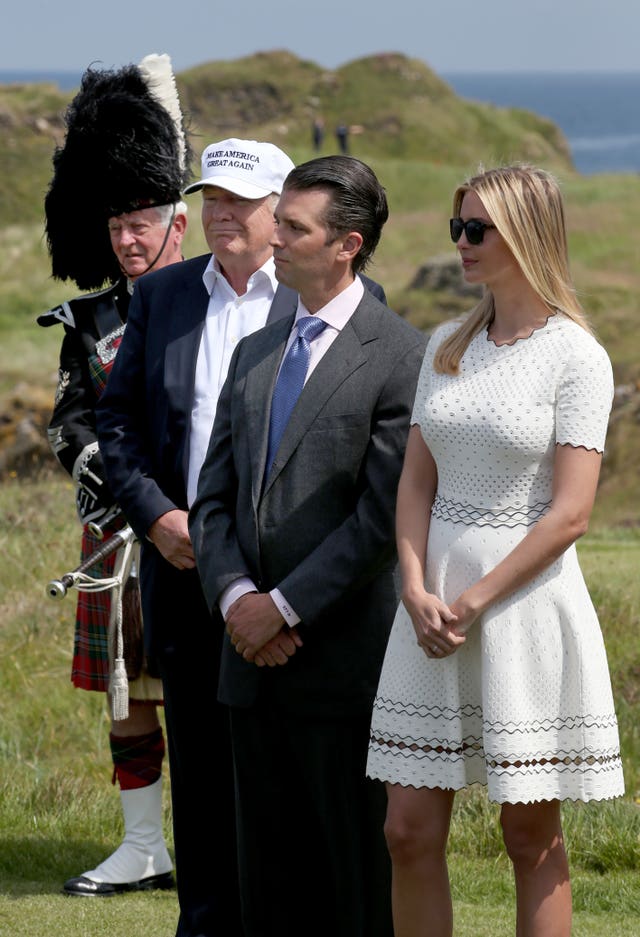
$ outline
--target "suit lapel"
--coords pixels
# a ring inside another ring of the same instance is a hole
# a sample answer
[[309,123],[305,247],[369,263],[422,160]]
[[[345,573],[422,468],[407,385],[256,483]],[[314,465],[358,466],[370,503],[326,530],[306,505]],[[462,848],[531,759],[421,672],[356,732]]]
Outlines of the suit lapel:
[[184,421],[184,425],[176,428],[178,438],[183,439],[182,463],[185,481],[187,477],[191,413],[197,356],[208,307],[209,297],[202,281],[202,274],[208,262],[207,255],[198,271],[186,271],[181,281],[176,287],[167,308],[167,337],[164,367],[164,384],[167,393],[170,410],[174,418]]
[[[328,400],[348,378],[352,374],[368,360],[366,345],[377,337],[378,305],[366,292],[351,318],[320,361],[307,382],[297,402],[283,435],[274,465],[264,486],[264,493],[268,491]],[[267,412],[267,437],[270,401],[276,378],[273,374]],[[260,466],[263,474],[266,457],[266,440]]]
[[274,344],[251,374],[247,384],[248,390],[247,398],[252,404],[248,419],[250,427],[250,438],[252,458],[252,499],[255,510],[262,491],[263,478],[268,446],[268,438],[271,404],[276,378],[296,313],[298,301],[298,293],[286,286],[278,284],[269,312],[266,325],[285,321],[279,330],[272,330]]
[[281,318],[272,325],[256,333],[255,345],[252,349],[253,364],[248,368],[244,396],[244,407],[246,420],[247,438],[251,461],[252,497],[254,507],[256,509],[261,493],[268,443],[269,420],[272,396],[276,378],[294,318],[292,313],[285,318]]
[[297,309],[298,295],[295,291],[281,284],[279,284],[276,290],[269,312],[266,324],[268,325],[282,318],[294,315]]

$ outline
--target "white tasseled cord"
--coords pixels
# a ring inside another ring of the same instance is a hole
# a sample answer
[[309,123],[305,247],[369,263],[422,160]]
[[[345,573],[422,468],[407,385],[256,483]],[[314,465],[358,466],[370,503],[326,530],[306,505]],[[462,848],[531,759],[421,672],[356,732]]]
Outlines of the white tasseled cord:
[[109,691],[111,703],[112,716],[115,721],[126,719],[129,714],[129,702],[128,681],[124,657],[124,644],[122,627],[123,617],[123,591],[130,572],[133,559],[133,540],[129,539],[117,553],[114,571],[114,583],[112,588],[109,630],[110,640],[110,651],[113,647],[113,663],[110,674]]

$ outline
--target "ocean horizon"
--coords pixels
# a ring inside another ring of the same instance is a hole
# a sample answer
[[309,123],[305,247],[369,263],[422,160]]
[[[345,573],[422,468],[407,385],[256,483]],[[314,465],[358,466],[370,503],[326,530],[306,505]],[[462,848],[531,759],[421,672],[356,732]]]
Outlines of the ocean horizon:
[[466,99],[490,103],[500,107],[519,107],[548,118],[558,125],[567,139],[575,166],[582,174],[609,173],[640,173],[640,72],[574,72],[444,73],[440,75],[458,95]]
[[[550,119],[558,125],[566,137],[576,169],[586,175],[601,173],[639,173],[640,167],[640,72],[446,72],[438,74],[461,97],[501,107],[516,107],[525,109]],[[0,84],[54,82],[63,91],[72,91],[79,86],[82,71],[0,70]]]

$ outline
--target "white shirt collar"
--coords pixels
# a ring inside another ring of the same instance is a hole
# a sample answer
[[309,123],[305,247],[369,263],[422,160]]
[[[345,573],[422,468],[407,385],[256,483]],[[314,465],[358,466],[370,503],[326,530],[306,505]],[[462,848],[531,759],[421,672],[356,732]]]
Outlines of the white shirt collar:
[[[347,323],[360,302],[364,293],[364,285],[360,277],[356,275],[353,282],[316,313],[325,322],[340,332]],[[311,315],[299,296],[295,321],[305,316]]]
[[[210,297],[212,293],[216,282],[219,278],[223,283],[226,289],[232,290],[232,288],[224,276],[219,263],[213,253],[202,275],[203,283]],[[275,264],[271,256],[261,267],[252,274],[247,283],[247,293],[262,280],[268,280],[274,293],[278,285],[275,273]]]

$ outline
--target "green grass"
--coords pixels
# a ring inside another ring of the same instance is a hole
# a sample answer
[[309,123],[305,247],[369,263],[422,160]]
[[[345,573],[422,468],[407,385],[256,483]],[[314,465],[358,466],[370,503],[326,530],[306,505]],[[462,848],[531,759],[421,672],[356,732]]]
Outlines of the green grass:
[[[175,932],[176,906],[175,892],[128,895],[104,901],[88,901],[50,894],[50,889],[57,889],[58,881],[25,883],[24,888],[0,899],[0,937],[13,937],[17,934],[28,934],[32,937],[50,937],[57,934],[72,937],[172,937]],[[478,860],[471,862],[456,860],[452,863],[451,879],[455,914],[455,932],[458,937],[512,937],[515,928],[514,891],[509,869],[500,863]],[[636,879],[631,876],[600,876],[584,874],[573,880],[574,908],[574,934],[581,937],[635,937],[640,921]],[[605,891],[608,896],[601,909],[593,909],[594,902]]]
[[[60,471],[35,481],[8,479],[0,487],[0,734],[0,937],[22,934],[45,937],[173,937],[177,913],[176,892],[129,896],[97,902],[68,898],[59,893],[63,880],[95,865],[119,843],[122,832],[117,793],[110,785],[110,758],[107,739],[108,723],[101,695],[74,690],[69,682],[74,594],[59,603],[45,598],[46,583],[77,564],[79,530],[73,514],[71,485]],[[581,561],[601,618],[608,651],[620,724],[627,790],[624,798],[611,804],[564,804],[563,818],[572,871],[576,935],[592,937],[627,937],[640,932],[640,799],[638,717],[638,645],[640,536],[635,531],[619,532],[601,527],[579,545]],[[457,797],[450,842],[450,866],[458,937],[505,937],[514,931],[514,894],[511,870],[501,841],[497,806],[488,803],[484,790],[476,787]],[[171,845],[170,804],[165,787],[165,831]]]

